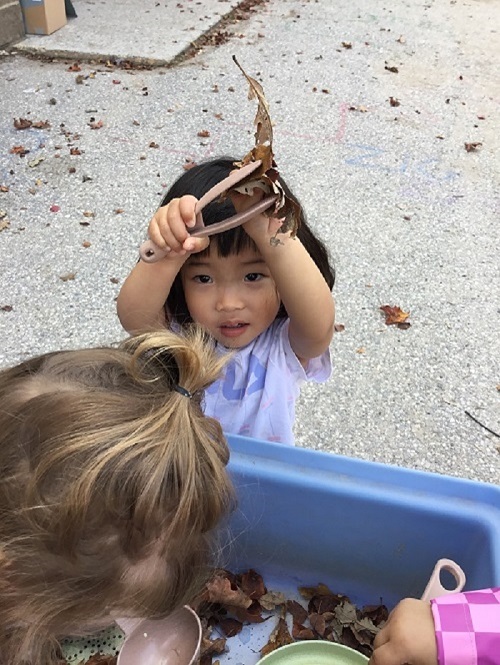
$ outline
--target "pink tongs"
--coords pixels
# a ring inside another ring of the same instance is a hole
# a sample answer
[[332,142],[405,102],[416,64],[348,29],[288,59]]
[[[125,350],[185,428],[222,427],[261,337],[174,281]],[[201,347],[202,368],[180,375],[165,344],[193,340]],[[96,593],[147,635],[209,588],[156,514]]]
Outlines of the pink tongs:
[[[237,227],[258,214],[263,212],[275,203],[278,195],[274,194],[266,197],[246,210],[218,223],[206,227],[203,221],[202,212],[203,208],[222,194],[232,188],[256,170],[261,164],[261,160],[256,160],[235,171],[209,190],[198,202],[195,209],[196,219],[195,226],[188,230],[191,235],[197,237],[209,236]],[[153,263],[163,258],[167,253],[155,245],[150,239],[140,246],[140,257],[144,262]]]

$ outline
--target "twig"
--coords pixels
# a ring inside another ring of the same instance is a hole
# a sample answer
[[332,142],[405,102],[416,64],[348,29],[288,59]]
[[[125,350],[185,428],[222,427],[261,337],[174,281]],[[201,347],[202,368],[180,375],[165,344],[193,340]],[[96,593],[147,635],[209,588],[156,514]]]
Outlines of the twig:
[[499,434],[485,425],[469,412],[465,409],[464,413],[468,416],[478,424],[492,434],[497,437],[500,438],[500,434]]

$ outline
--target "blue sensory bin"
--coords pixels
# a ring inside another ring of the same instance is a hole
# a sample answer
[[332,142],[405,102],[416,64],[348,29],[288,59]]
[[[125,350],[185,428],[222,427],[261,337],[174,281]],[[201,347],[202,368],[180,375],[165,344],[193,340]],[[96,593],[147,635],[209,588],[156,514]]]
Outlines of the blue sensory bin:
[[[235,572],[253,568],[263,576],[268,588],[296,591],[299,585],[327,584],[333,592],[346,594],[358,605],[383,603],[391,607],[404,596],[420,597],[437,561],[442,558],[454,559],[463,569],[467,578],[466,589],[500,586],[500,490],[498,486],[369,462],[306,449],[286,446],[235,436],[228,436],[231,452],[230,471],[237,490],[238,506],[230,521],[229,543],[224,551],[224,565]],[[442,583],[450,588],[452,580],[442,577]]]

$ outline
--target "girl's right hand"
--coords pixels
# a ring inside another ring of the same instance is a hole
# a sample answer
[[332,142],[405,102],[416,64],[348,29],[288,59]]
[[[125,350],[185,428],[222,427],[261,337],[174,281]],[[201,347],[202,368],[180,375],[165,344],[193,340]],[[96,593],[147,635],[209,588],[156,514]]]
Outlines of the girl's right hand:
[[180,198],[173,199],[165,206],[158,209],[151,221],[148,228],[148,235],[155,245],[168,253],[166,258],[183,256],[189,253],[195,253],[204,250],[209,244],[209,238],[199,238],[190,236],[188,229],[195,225],[195,207],[198,201],[193,195],[186,195]]

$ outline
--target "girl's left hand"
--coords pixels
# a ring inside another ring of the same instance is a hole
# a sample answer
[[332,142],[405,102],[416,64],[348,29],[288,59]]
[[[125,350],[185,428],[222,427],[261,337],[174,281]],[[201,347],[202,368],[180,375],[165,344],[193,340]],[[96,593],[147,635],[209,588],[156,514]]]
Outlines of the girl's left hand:
[[[282,224],[282,220],[274,217],[270,217],[262,213],[257,215],[244,224],[243,227],[250,237],[256,241],[261,237],[269,238],[275,236]],[[238,213],[246,210],[263,199],[264,196],[267,196],[261,188],[255,187],[250,195],[242,194],[233,190],[228,194],[235,209]]]
[[437,650],[433,617],[430,603],[410,598],[405,598],[392,611],[387,622],[374,639],[374,650],[368,665],[437,665]]

